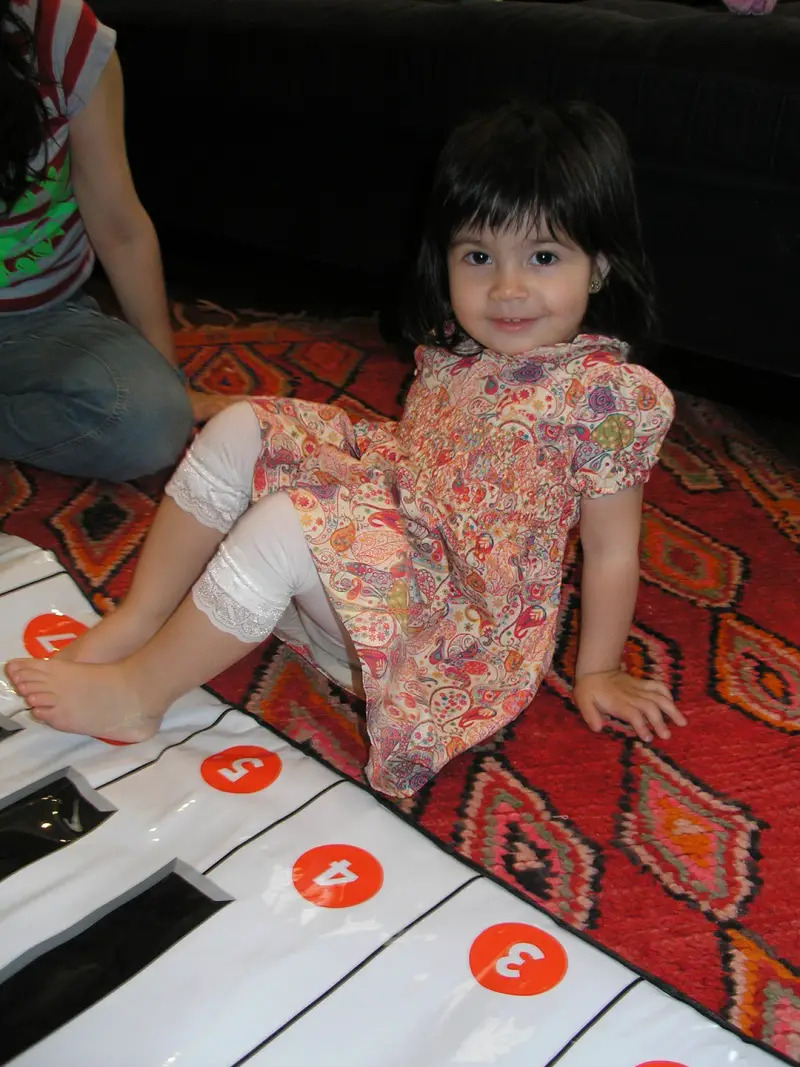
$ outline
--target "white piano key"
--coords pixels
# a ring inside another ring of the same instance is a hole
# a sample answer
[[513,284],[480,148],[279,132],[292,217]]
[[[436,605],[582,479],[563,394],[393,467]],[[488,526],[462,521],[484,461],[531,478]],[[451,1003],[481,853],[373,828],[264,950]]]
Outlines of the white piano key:
[[[628,969],[552,922],[547,916],[486,879],[472,883],[389,946],[350,979],[246,1061],[249,1067],[281,1067],[325,1061],[326,1067],[442,1067],[446,1064],[502,1064],[506,1067],[543,1067],[590,1019],[637,978]],[[494,938],[485,931],[502,924],[505,929]]]
[[756,1047],[748,1044],[683,1003],[672,998],[649,983],[642,982],[630,990],[567,1051],[557,1067],[596,1067],[600,1064],[612,1064],[616,1067],[724,1067],[777,1067],[779,1060]]
[[5,534],[0,534],[0,595],[14,589],[58,573],[64,570],[52,552],[46,551],[21,538]]

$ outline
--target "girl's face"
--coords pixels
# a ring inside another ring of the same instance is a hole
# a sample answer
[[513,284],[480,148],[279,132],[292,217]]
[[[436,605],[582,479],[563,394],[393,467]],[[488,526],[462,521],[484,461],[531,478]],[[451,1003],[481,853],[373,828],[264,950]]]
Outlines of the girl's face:
[[572,340],[579,331],[586,312],[592,278],[601,280],[607,270],[607,263],[601,255],[594,260],[566,238],[553,239],[549,234],[510,228],[500,231],[467,229],[457,231],[448,253],[450,299],[455,317],[464,331],[483,347],[508,356],[520,355],[533,349]]

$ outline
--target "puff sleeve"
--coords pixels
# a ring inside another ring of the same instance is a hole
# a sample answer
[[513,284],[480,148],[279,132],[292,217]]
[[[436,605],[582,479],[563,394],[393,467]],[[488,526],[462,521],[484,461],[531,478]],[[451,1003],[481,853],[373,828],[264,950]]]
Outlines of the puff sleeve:
[[652,468],[655,464],[674,415],[674,401],[671,393],[658,378],[642,366],[620,362],[606,357],[596,358],[584,357],[574,372],[569,391],[572,406],[569,428],[573,443],[569,476],[573,488],[580,496],[597,497],[617,492],[647,481]]

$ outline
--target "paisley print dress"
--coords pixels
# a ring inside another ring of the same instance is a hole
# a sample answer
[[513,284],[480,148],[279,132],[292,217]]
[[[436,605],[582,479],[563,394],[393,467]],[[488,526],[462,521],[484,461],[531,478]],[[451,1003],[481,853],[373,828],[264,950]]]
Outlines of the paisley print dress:
[[[567,536],[579,518],[581,498],[613,493],[647,480],[674,414],[669,390],[645,368],[625,362],[626,346],[608,338],[581,335],[573,341],[511,357],[488,351],[469,356],[430,346],[416,351],[417,371],[400,421],[351,421],[339,408],[286,398],[253,398],[262,429],[263,449],[254,474],[253,499],[283,489],[292,500],[323,583],[356,648],[362,670],[371,750],[366,771],[372,787],[394,797],[414,794],[451,759],[495,732],[528,706],[551,662]],[[310,647],[293,642],[307,656]]]

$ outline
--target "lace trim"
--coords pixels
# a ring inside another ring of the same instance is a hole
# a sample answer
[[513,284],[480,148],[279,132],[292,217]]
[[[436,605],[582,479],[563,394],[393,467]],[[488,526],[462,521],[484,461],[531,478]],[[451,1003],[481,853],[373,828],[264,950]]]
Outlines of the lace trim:
[[181,509],[190,514],[203,525],[217,530],[223,534],[228,532],[250,503],[249,492],[232,486],[221,480],[190,450],[166,486],[165,491],[178,505]]
[[285,598],[281,603],[268,601],[235,567],[223,544],[199,580],[195,583],[192,592],[194,602],[218,629],[230,634],[247,643],[261,642],[270,635],[288,606],[290,598],[287,591]]

